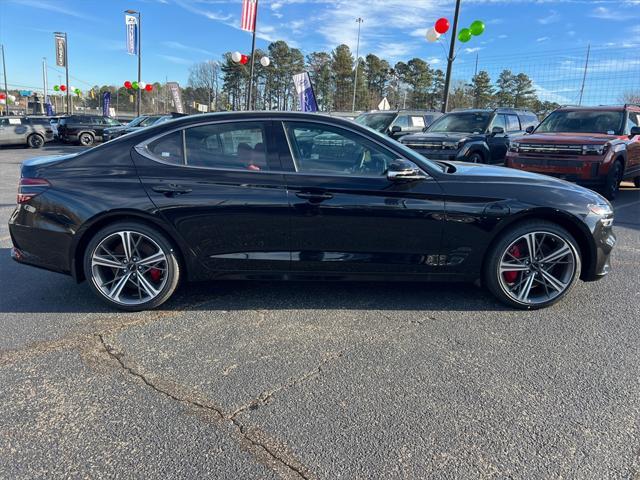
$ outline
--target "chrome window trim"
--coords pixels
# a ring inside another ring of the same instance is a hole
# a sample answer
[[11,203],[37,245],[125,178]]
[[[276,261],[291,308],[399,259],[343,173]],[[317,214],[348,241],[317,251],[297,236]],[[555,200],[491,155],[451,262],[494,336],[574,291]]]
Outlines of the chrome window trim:
[[[177,127],[154,136],[138,144],[133,147],[140,155],[154,162],[174,167],[211,171],[249,173],[253,175],[258,174],[276,174],[280,175],[292,172],[281,170],[255,171],[244,169],[236,169],[215,167],[197,166],[188,165],[187,161],[186,138],[186,129],[210,125],[214,125],[232,123],[261,123],[274,121],[271,119],[266,120],[262,119],[243,119],[239,120],[225,120],[201,123]],[[179,164],[165,161],[151,153],[148,148],[150,144],[160,139],[178,131],[182,131],[183,149],[183,163]]]
[[[346,130],[362,137],[361,133],[348,127],[342,125],[336,126],[330,123],[319,120],[320,119],[313,119],[289,120],[285,119],[275,120],[281,122],[287,141],[292,160],[293,160],[295,171],[286,173],[291,174],[309,176],[352,178],[365,179],[386,179],[387,177],[383,174],[379,176],[367,176],[347,174],[306,173],[298,171],[298,167],[293,152],[285,123],[287,122],[294,123],[314,123],[322,125],[326,125],[335,128]],[[415,166],[425,175],[425,179],[433,179],[433,176],[423,168],[412,160],[390,149],[385,145],[373,138],[364,137],[369,141],[379,146],[387,152],[392,158],[401,159],[411,162]]]

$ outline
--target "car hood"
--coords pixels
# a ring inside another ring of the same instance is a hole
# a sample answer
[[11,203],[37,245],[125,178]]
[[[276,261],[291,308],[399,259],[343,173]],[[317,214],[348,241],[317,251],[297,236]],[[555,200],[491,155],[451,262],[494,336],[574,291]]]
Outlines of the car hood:
[[534,133],[529,135],[518,137],[517,141],[521,143],[538,143],[561,144],[594,144],[601,145],[609,141],[614,140],[621,137],[615,135],[584,133]]
[[607,201],[594,191],[569,182],[549,176],[526,171],[493,165],[489,165],[463,162],[448,162],[456,168],[455,172],[447,174],[448,177],[458,180],[465,180],[485,184],[491,183],[500,184],[512,184],[527,187],[551,189],[569,191],[581,197],[588,203],[601,203]]
[[426,133],[411,134],[403,136],[400,141],[403,143],[420,143],[441,142],[445,141],[450,142],[457,142],[465,138],[477,137],[480,135],[461,132],[444,132],[432,133],[424,132]]
[[119,133],[124,131],[128,131],[137,128],[137,127],[118,126],[116,127],[111,127],[104,129],[105,132],[110,133]]

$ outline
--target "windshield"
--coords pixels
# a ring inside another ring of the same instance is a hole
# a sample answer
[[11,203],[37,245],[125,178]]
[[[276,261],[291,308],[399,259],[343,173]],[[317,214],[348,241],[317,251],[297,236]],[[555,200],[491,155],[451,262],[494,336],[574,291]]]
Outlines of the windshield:
[[148,117],[146,116],[141,116],[133,119],[133,120],[126,124],[126,127],[133,127],[137,126]]
[[144,119],[139,125],[139,126],[144,127],[150,126],[155,124],[157,120],[161,118],[161,116],[149,116]]
[[545,118],[535,131],[538,132],[586,133],[596,133],[613,135],[617,135],[621,133],[623,121],[623,111],[555,111]]
[[355,122],[383,133],[389,126],[395,116],[395,113],[366,113],[358,116],[355,120]]
[[474,133],[481,133],[486,131],[491,114],[488,112],[462,112],[458,113],[450,113],[443,116],[438,119],[428,128],[427,132],[451,132]]

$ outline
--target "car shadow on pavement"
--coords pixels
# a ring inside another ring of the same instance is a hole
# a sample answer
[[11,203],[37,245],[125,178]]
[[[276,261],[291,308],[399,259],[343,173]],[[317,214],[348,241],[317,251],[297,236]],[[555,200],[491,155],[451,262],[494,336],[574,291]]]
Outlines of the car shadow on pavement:
[[[160,309],[169,311],[202,310],[249,310],[320,309],[363,310],[468,311],[502,311],[508,309],[497,302],[488,292],[469,283],[383,282],[350,282],[308,281],[267,282],[263,281],[212,281],[183,284],[176,294]],[[101,313],[115,311],[100,301],[89,289],[86,283],[78,284],[70,277],[19,264],[10,260],[10,248],[0,248],[0,313]]]
[[640,188],[635,188],[630,182],[623,183],[616,199],[613,203],[615,214],[615,225],[636,230],[640,230]]

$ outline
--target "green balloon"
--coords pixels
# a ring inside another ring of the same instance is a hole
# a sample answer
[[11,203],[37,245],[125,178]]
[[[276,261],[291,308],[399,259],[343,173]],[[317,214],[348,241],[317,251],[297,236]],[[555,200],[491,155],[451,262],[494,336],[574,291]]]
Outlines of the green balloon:
[[54,85],[54,91],[59,91],[60,89],[61,88],[57,85]]
[[137,81],[133,81],[135,82],[132,82],[132,87],[134,90],[138,90],[139,89],[139,85]]
[[481,35],[485,30],[485,23],[479,20],[475,20],[470,26],[470,31],[472,35],[477,36]]
[[81,91],[79,88],[76,88],[74,92],[75,93],[78,95],[80,95]]
[[459,32],[458,37],[459,41],[463,43],[467,42],[472,38],[472,34],[470,30],[466,28],[464,28]]

